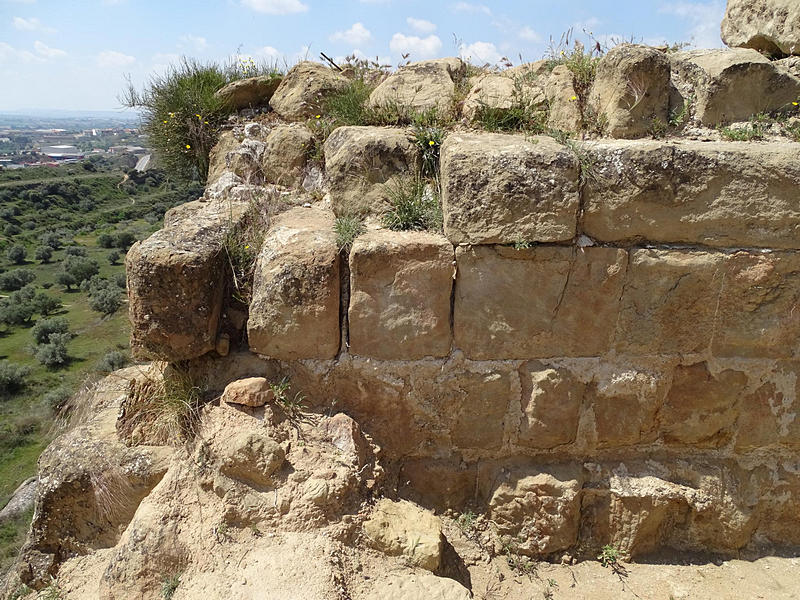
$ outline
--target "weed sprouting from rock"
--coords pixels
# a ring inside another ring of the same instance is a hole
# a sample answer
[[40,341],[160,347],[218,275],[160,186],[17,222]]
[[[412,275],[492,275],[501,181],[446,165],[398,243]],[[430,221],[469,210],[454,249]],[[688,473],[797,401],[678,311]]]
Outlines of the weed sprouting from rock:
[[389,229],[398,231],[409,230],[420,230],[439,231],[442,226],[442,210],[436,186],[432,185],[420,178],[404,178],[388,183],[386,189],[390,208],[383,216],[383,223]]
[[356,215],[344,215],[336,218],[334,226],[334,231],[336,235],[336,241],[337,247],[340,252],[349,253],[356,238],[363,233],[364,229],[363,223],[360,217]]
[[161,598],[165,600],[170,600],[172,599],[180,584],[181,574],[173,574],[165,577],[164,578],[161,583]]

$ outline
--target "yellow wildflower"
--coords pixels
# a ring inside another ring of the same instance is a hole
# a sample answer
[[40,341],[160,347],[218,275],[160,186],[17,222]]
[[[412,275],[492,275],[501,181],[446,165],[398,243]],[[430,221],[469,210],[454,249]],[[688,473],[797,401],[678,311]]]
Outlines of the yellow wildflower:
[[316,115],[315,117],[316,119],[320,119],[321,117],[321,115]]
[[792,102],[792,105],[795,106],[796,106],[800,105],[800,103],[799,103],[795,101],[796,102]]
[[185,145],[186,149],[190,149],[192,147],[188,144]]
[[435,141],[431,140],[429,142],[429,146],[433,146],[435,145]]
[[570,101],[575,101],[577,100],[577,96],[575,96],[573,95],[570,99]]

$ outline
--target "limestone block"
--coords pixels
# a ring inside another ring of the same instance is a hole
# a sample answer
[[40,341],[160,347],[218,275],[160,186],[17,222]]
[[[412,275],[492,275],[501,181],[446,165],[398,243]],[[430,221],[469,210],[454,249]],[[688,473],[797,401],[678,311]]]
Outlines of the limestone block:
[[594,248],[542,247],[518,250],[510,247],[477,246],[457,249],[458,276],[455,292],[454,317],[454,344],[472,359],[517,359],[571,356],[598,356],[609,350],[619,310],[619,303],[627,262],[627,251],[611,248]]
[[683,99],[694,98],[692,106],[694,117],[704,125],[709,126],[747,120],[755,114],[777,110],[800,97],[800,80],[771,62],[756,50],[739,48],[728,50],[698,50],[679,52],[670,55],[673,81]]
[[215,96],[224,102],[227,107],[237,111],[244,108],[257,107],[268,104],[273,95],[281,82],[281,77],[268,75],[247,78],[234,81],[226,85],[216,92]]
[[228,153],[225,158],[227,169],[234,173],[238,177],[249,184],[258,184],[263,182],[263,168],[262,163],[266,147],[264,143],[260,141],[251,139],[245,139],[244,141]]
[[737,418],[739,409],[739,402],[747,383],[747,376],[741,372],[728,369],[712,376],[705,362],[686,366],[678,366],[675,370],[673,382],[664,404],[658,415],[658,419],[664,440],[668,443],[697,445],[707,447],[717,447],[727,442],[732,434],[731,429]]
[[427,356],[440,357],[449,353],[451,343],[450,320],[450,301],[453,282],[453,247],[441,236],[425,232],[375,231],[359,237],[354,243],[350,256],[351,291],[349,313],[350,351],[356,355],[387,359],[413,360]]
[[217,182],[222,175],[227,169],[226,157],[228,153],[236,148],[240,144],[234,135],[232,131],[223,131],[219,136],[215,145],[210,151],[209,160],[209,167],[207,181],[207,185],[210,186]]
[[460,58],[443,58],[412,63],[401,67],[376,87],[370,96],[368,103],[369,107],[395,109],[406,113],[422,112],[434,109],[441,114],[451,113],[456,82],[465,76],[466,66]]
[[607,117],[607,134],[615,138],[634,138],[647,136],[654,119],[666,124],[669,118],[670,64],[665,53],[649,47],[632,44],[622,44],[613,48],[601,58],[597,66],[596,76],[589,97],[589,104],[595,113]]
[[346,78],[325,65],[309,61],[303,61],[294,66],[285,76],[270,100],[270,105],[277,114],[289,121],[297,121],[314,117],[322,111],[325,99],[334,93],[343,89],[349,82]]
[[700,353],[708,349],[713,344],[715,315],[723,278],[725,256],[721,253],[692,251],[641,249],[632,251],[622,301],[615,345],[618,353],[639,355]]
[[548,449],[574,442],[577,434],[579,414],[584,392],[584,385],[580,382],[566,369],[546,368],[539,363],[528,363],[519,370],[522,383],[522,415],[518,440],[520,446],[542,449]]
[[404,556],[410,564],[434,572],[440,565],[443,544],[442,525],[440,519],[431,512],[423,509],[408,501],[402,500],[397,502],[384,498],[377,503],[370,518],[364,522],[365,533],[375,547],[390,556]]
[[605,242],[623,242],[640,241],[697,244],[725,247],[749,247],[800,248],[800,199],[796,192],[800,182],[800,144],[776,143],[752,145],[733,142],[691,142],[667,143],[644,141],[608,141],[586,144],[585,149],[594,159],[595,176],[584,188],[584,210],[581,228],[587,235]]
[[223,402],[230,404],[238,404],[253,407],[263,406],[274,399],[274,394],[266,378],[260,377],[251,377],[233,381],[226,386],[221,398]]
[[457,374],[447,380],[444,396],[447,400],[442,406],[442,410],[452,411],[452,419],[450,427],[450,436],[452,443],[456,448],[467,449],[496,450],[502,446],[505,426],[505,416],[508,412],[510,399],[518,397],[515,393],[514,382],[510,373],[498,372],[483,373],[469,370]]
[[573,82],[573,75],[565,65],[559,65],[554,68],[545,85],[545,94],[549,108],[548,125],[550,129],[568,132],[578,132],[582,130],[583,120]]
[[302,182],[304,169],[306,165],[308,156],[313,144],[313,135],[307,127],[300,125],[278,125],[268,132],[264,141],[264,150],[261,156],[261,168],[266,181],[289,187],[294,186]]
[[448,459],[420,459],[404,461],[398,479],[401,486],[398,491],[400,496],[432,509],[438,512],[450,509],[459,512],[463,511],[466,506],[474,500],[476,476],[475,466],[456,458]]
[[285,451],[281,445],[262,433],[242,431],[233,435],[220,446],[222,450],[220,472],[231,478],[256,487],[265,487],[273,484],[273,474],[283,466],[285,458]]
[[388,187],[396,184],[398,178],[412,176],[417,170],[418,152],[404,130],[376,127],[354,127],[339,127],[330,135],[325,144],[325,166],[333,210],[338,215],[362,214],[371,212],[379,214],[388,207]]
[[325,440],[329,442],[345,455],[353,458],[359,468],[365,464],[371,451],[369,444],[364,436],[358,423],[344,413],[339,413],[334,416],[326,419],[320,426],[325,435]]
[[775,57],[800,54],[800,6],[795,0],[728,0],[727,8],[721,29],[723,42],[729,46],[751,48]]
[[249,207],[248,203],[231,200],[224,202],[209,202],[197,210],[131,247],[126,258],[127,286],[131,327],[131,348],[137,356],[156,358],[172,362],[196,358],[215,348],[227,270],[225,253],[220,251],[226,234],[236,226]]
[[756,389],[742,398],[739,418],[737,422],[737,434],[735,445],[737,451],[744,452],[778,444],[793,447],[800,447],[800,405],[797,394],[798,363],[781,361],[773,372],[769,374],[766,381]]
[[442,197],[445,235],[453,244],[507,244],[520,241],[537,242],[556,242],[574,238],[579,201],[578,190],[578,163],[572,152],[549,137],[540,136],[532,139],[504,134],[450,134],[443,144],[441,152]]
[[310,208],[295,208],[276,218],[265,240],[256,263],[253,287],[253,295],[247,327],[250,349],[256,353],[283,360],[293,360],[311,358],[332,358],[338,352],[340,332],[339,323],[339,258],[333,227],[333,215],[326,211]]
[[482,109],[490,109],[498,114],[506,113],[511,109],[517,107],[525,107],[532,110],[537,107],[544,107],[545,99],[543,87],[543,82],[539,82],[534,69],[524,73],[521,71],[508,70],[497,74],[489,74],[479,78],[470,90],[465,99],[462,108],[462,115],[472,122],[479,114]]
[[501,462],[489,462],[479,465],[479,494],[488,498],[488,516],[496,526],[500,536],[508,536],[512,541],[516,553],[531,556],[545,556],[571,548],[577,542],[580,516],[580,494],[583,481],[582,469],[579,464],[540,465],[532,463],[531,459],[520,459],[515,461]]

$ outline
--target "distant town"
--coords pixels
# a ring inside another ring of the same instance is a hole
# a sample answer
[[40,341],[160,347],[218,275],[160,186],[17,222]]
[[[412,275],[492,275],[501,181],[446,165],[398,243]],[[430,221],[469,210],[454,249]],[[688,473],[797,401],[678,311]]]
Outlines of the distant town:
[[150,162],[150,151],[147,146],[147,139],[140,131],[134,118],[130,117],[117,118],[88,114],[84,116],[36,116],[17,114],[0,114],[0,169],[19,169],[31,167],[52,166],[81,161],[96,155],[127,155],[135,160],[137,170],[144,171]]

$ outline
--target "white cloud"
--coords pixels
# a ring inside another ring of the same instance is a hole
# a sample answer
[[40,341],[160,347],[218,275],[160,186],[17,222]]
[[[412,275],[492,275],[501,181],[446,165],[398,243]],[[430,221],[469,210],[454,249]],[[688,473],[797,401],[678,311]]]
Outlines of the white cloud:
[[423,38],[415,36],[407,36],[401,33],[395,33],[389,42],[390,49],[395,55],[408,54],[414,60],[429,58],[433,58],[438,54],[442,47],[442,41],[438,36],[433,35]]
[[243,5],[258,12],[275,15],[282,15],[309,11],[309,7],[298,0],[242,0]]
[[343,42],[354,46],[363,44],[369,42],[372,38],[372,34],[360,21],[352,25],[349,29],[336,32],[330,36],[329,40],[336,42]]
[[40,31],[48,33],[56,32],[54,28],[45,26],[38,20],[40,19],[34,17],[27,19],[20,17],[13,17],[13,24],[16,29],[24,31]]
[[518,37],[523,40],[537,43],[543,41],[543,37],[529,26],[524,26],[518,33]]
[[208,46],[206,38],[189,34],[185,34],[180,37],[179,47],[184,48],[188,48],[196,52],[204,51]]
[[111,50],[107,50],[99,53],[96,57],[96,61],[98,66],[106,68],[117,68],[129,65],[136,61],[135,57],[127,55],[117,51]]
[[38,54],[46,58],[56,58],[68,55],[66,52],[60,49],[52,48],[41,42],[37,40],[34,44],[34,48]]
[[480,13],[488,15],[492,14],[491,10],[488,6],[480,4],[475,4],[467,2],[457,2],[451,6],[455,12],[459,12],[474,13],[472,14]]
[[262,57],[274,61],[279,59],[283,57],[283,53],[282,53],[277,49],[271,46],[265,46],[258,49],[253,52],[254,56],[258,57]]
[[44,62],[44,59],[26,50],[19,50],[4,42],[0,42],[0,64],[7,62],[12,63],[22,62],[26,63],[35,62]]
[[479,41],[468,45],[462,44],[459,49],[459,53],[462,58],[476,64],[495,64],[502,58],[502,54],[497,49],[493,43]]
[[670,4],[662,4],[658,11],[663,14],[671,14],[687,20],[690,26],[687,33],[697,47],[704,48],[713,48],[722,46],[719,25],[724,15],[725,9],[725,3],[721,0],[713,0],[709,2],[688,2],[684,1]]
[[417,19],[409,16],[406,20],[409,26],[416,32],[422,34],[430,34],[434,32],[437,28],[437,26],[429,21],[422,19]]

